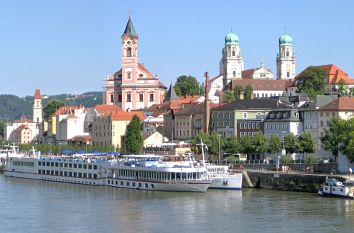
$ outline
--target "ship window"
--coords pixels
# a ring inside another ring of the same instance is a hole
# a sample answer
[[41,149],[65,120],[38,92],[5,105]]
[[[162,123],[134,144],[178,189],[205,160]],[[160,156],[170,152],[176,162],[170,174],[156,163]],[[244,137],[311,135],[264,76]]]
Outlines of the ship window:
[[108,180],[108,184],[110,184],[110,180]]
[[69,177],[72,177],[72,172],[69,172]]
[[154,184],[151,184],[151,188],[154,188]]
[[145,184],[145,188],[148,188],[148,184],[146,182]]
[[74,177],[77,177],[77,173],[75,171],[73,174]]
[[135,182],[132,182],[132,186],[135,187]]
[[55,175],[58,175],[58,171],[55,171]]
[[38,162],[38,166],[41,166],[41,162]]
[[39,168],[38,173],[39,174],[41,174],[41,170]]
[[97,169],[97,165],[94,165],[94,169]]
[[53,163],[52,161],[50,166],[54,167],[54,161]]
[[141,182],[140,184],[139,182],[139,188],[143,187],[142,186]]
[[59,167],[63,167],[63,163],[58,164],[61,166]]
[[97,179],[97,174],[94,174],[93,177],[95,179]]
[[77,168],[77,164],[74,164],[74,168]]
[[116,181],[115,184],[118,185],[118,181]]
[[70,168],[72,168],[72,164],[70,162],[69,167]]
[[60,165],[57,163],[55,163],[55,167],[58,167]]
[[88,169],[92,169],[92,165],[88,165]]
[[123,186],[124,184],[123,180],[122,182],[121,180],[120,185]]
[[83,166],[83,169],[87,169],[87,165],[85,163]]
[[64,176],[67,176],[67,171],[64,171]]
[[126,186],[130,186],[130,182],[126,182]]
[[63,171],[60,171],[60,176],[63,176]]
[[50,172],[51,175],[54,175],[54,171],[52,169]]
[[82,164],[78,164],[78,168],[82,169],[80,168],[82,168]]

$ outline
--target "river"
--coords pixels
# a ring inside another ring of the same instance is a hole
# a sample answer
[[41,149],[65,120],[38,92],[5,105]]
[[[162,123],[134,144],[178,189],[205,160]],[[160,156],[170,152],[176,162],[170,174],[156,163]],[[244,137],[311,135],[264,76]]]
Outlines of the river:
[[325,198],[309,193],[298,193],[251,189],[245,189],[241,191],[233,191],[211,190],[205,193],[184,193],[143,191],[79,185],[10,178],[0,175],[0,232],[8,233],[53,232],[83,233],[90,232],[100,233],[111,232],[127,233],[144,232],[164,232],[175,233],[200,232],[204,233],[219,232],[263,232],[354,232],[354,200],[348,200],[337,198]]

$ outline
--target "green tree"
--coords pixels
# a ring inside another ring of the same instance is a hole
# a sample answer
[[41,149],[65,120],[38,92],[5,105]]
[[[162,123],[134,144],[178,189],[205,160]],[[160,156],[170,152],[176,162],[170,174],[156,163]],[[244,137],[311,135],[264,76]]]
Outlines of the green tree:
[[261,133],[257,133],[254,137],[250,138],[252,139],[252,148],[255,153],[263,155],[267,150],[267,138]]
[[64,103],[61,101],[53,99],[54,100],[49,101],[46,105],[43,110],[44,112],[44,117],[47,121],[61,106],[64,106]]
[[252,139],[251,137],[247,136],[242,136],[239,140],[239,142],[241,146],[241,151],[239,152],[246,154],[252,153],[253,152]]
[[141,129],[140,120],[138,116],[136,115],[134,115],[130,123],[127,128],[127,133],[125,142],[126,152],[128,154],[140,154],[142,149],[143,143],[143,141],[141,133]]
[[340,143],[346,140],[342,137],[343,132],[348,132],[346,127],[347,127],[346,121],[341,119],[336,118],[332,118],[329,122],[329,126],[328,129],[325,129],[324,135],[321,139],[321,141],[325,150],[332,152],[332,155],[334,155],[335,159],[336,162],[340,148]]
[[298,75],[296,83],[298,90],[298,92],[303,92],[307,93],[310,97],[315,97],[316,95],[320,95],[326,93],[326,89],[328,85],[328,74],[324,69],[317,67],[309,67],[309,68],[305,70],[305,71]]
[[2,121],[0,121],[0,139],[2,135],[3,138],[4,137],[5,123]]
[[280,161],[280,163],[285,164],[291,164],[293,162],[293,158],[292,155],[288,154],[281,156]]
[[340,80],[338,83],[337,87],[338,93],[339,91],[340,96],[348,96],[350,95],[350,91],[347,86],[344,80]]
[[234,90],[234,92],[235,100],[239,100],[240,98],[241,93],[243,89],[241,85],[237,85]]
[[246,86],[244,93],[244,99],[250,99],[252,98],[253,88],[251,84],[247,85],[249,86]]
[[200,85],[196,78],[190,75],[183,75],[178,77],[176,83],[174,87],[175,91],[178,96],[188,96],[199,95],[203,95],[203,89]]
[[282,143],[280,137],[277,135],[273,134],[268,138],[267,143],[267,153],[272,154],[274,154],[279,153],[282,147]]
[[300,144],[298,138],[292,132],[284,137],[284,143],[285,149],[287,153],[291,154],[295,153],[300,152]]
[[222,98],[222,102],[225,103],[230,103],[235,101],[236,99],[234,93],[230,90],[225,90],[223,93]]
[[242,148],[237,138],[233,134],[233,136],[226,138],[223,141],[222,148],[225,153],[230,154],[235,154],[240,152]]
[[314,142],[312,138],[311,133],[307,131],[303,132],[299,137],[300,151],[298,151],[305,154],[308,153],[313,153],[314,151]]

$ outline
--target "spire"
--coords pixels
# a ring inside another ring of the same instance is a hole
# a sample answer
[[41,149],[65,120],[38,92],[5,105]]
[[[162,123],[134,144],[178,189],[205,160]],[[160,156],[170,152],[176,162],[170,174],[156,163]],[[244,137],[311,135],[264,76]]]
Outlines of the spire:
[[40,89],[36,89],[35,92],[34,99],[41,99],[41,96]]
[[177,100],[179,99],[175,92],[175,90],[173,86],[172,81],[171,83],[167,93],[164,101],[166,102],[167,101]]
[[131,36],[138,37],[138,35],[135,30],[132,22],[131,18],[129,17],[126,27],[122,36],[127,35]]

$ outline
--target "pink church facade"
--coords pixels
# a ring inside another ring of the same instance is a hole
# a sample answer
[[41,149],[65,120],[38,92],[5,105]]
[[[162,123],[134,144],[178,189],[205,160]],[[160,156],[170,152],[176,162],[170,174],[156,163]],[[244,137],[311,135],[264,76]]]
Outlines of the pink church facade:
[[146,69],[143,65],[138,63],[138,36],[130,18],[129,19],[124,32],[121,38],[122,40],[122,68],[107,78],[104,82],[104,104],[115,104],[125,111],[145,109],[153,105],[162,103],[167,88],[161,83],[159,79]]

